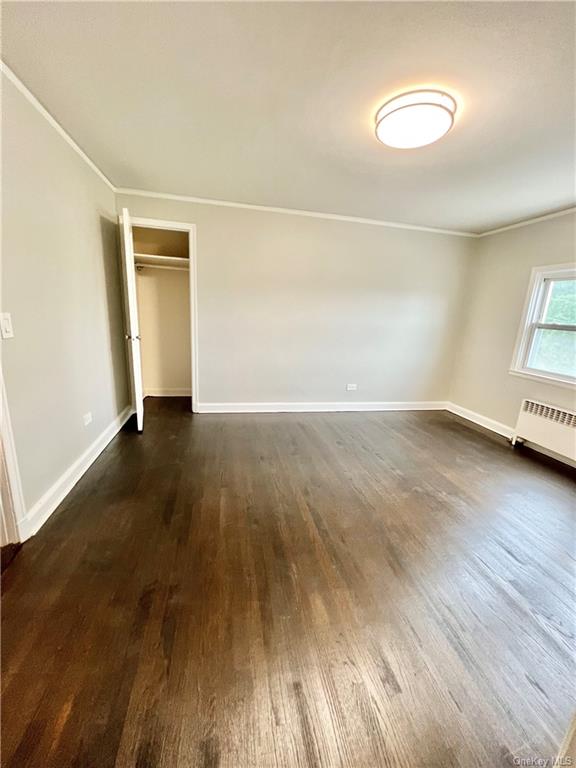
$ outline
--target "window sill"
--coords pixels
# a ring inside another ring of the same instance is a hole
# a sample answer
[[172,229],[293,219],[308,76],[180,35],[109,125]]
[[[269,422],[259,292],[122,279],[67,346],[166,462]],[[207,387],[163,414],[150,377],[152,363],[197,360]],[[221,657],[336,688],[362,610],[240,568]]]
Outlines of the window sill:
[[558,378],[530,371],[510,369],[509,374],[517,377],[529,379],[536,381],[574,390],[576,387],[576,382]]

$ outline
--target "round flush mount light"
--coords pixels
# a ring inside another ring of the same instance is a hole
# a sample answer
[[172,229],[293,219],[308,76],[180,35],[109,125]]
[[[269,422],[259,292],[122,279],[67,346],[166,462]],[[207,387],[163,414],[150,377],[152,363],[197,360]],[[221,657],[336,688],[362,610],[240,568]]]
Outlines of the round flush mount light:
[[447,133],[453,125],[457,106],[455,99],[447,93],[440,90],[424,89],[403,93],[388,100],[378,111],[375,118],[376,126],[376,137],[384,144],[394,148],[405,149],[421,147],[435,142]]

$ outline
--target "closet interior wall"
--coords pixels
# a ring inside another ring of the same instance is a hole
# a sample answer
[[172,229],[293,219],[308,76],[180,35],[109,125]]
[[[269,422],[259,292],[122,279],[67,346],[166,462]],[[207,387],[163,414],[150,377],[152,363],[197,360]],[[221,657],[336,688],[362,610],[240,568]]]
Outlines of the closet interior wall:
[[141,343],[143,388],[145,397],[154,396],[191,396],[191,354],[188,232],[133,226],[133,232],[135,257],[137,273],[137,288]]

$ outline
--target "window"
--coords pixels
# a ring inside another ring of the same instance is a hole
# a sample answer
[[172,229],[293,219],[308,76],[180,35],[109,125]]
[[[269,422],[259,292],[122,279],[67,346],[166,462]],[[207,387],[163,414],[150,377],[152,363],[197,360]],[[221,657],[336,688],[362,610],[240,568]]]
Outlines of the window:
[[532,377],[559,382],[576,383],[576,267],[572,265],[561,265],[554,267],[537,268],[533,270],[527,301],[512,364],[511,372]]

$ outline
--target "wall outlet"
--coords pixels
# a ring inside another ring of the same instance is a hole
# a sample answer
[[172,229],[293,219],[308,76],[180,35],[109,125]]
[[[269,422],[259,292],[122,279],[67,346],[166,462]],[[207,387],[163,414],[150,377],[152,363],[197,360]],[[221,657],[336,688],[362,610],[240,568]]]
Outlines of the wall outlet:
[[348,383],[346,386],[346,391],[357,391],[358,387],[357,384],[353,383]]
[[91,412],[87,412],[89,413],[84,414],[83,419],[84,426],[88,426],[92,421],[92,416]]
[[11,315],[10,313],[0,313],[0,321],[1,337],[4,339],[9,339],[14,337],[14,333],[12,324]]

